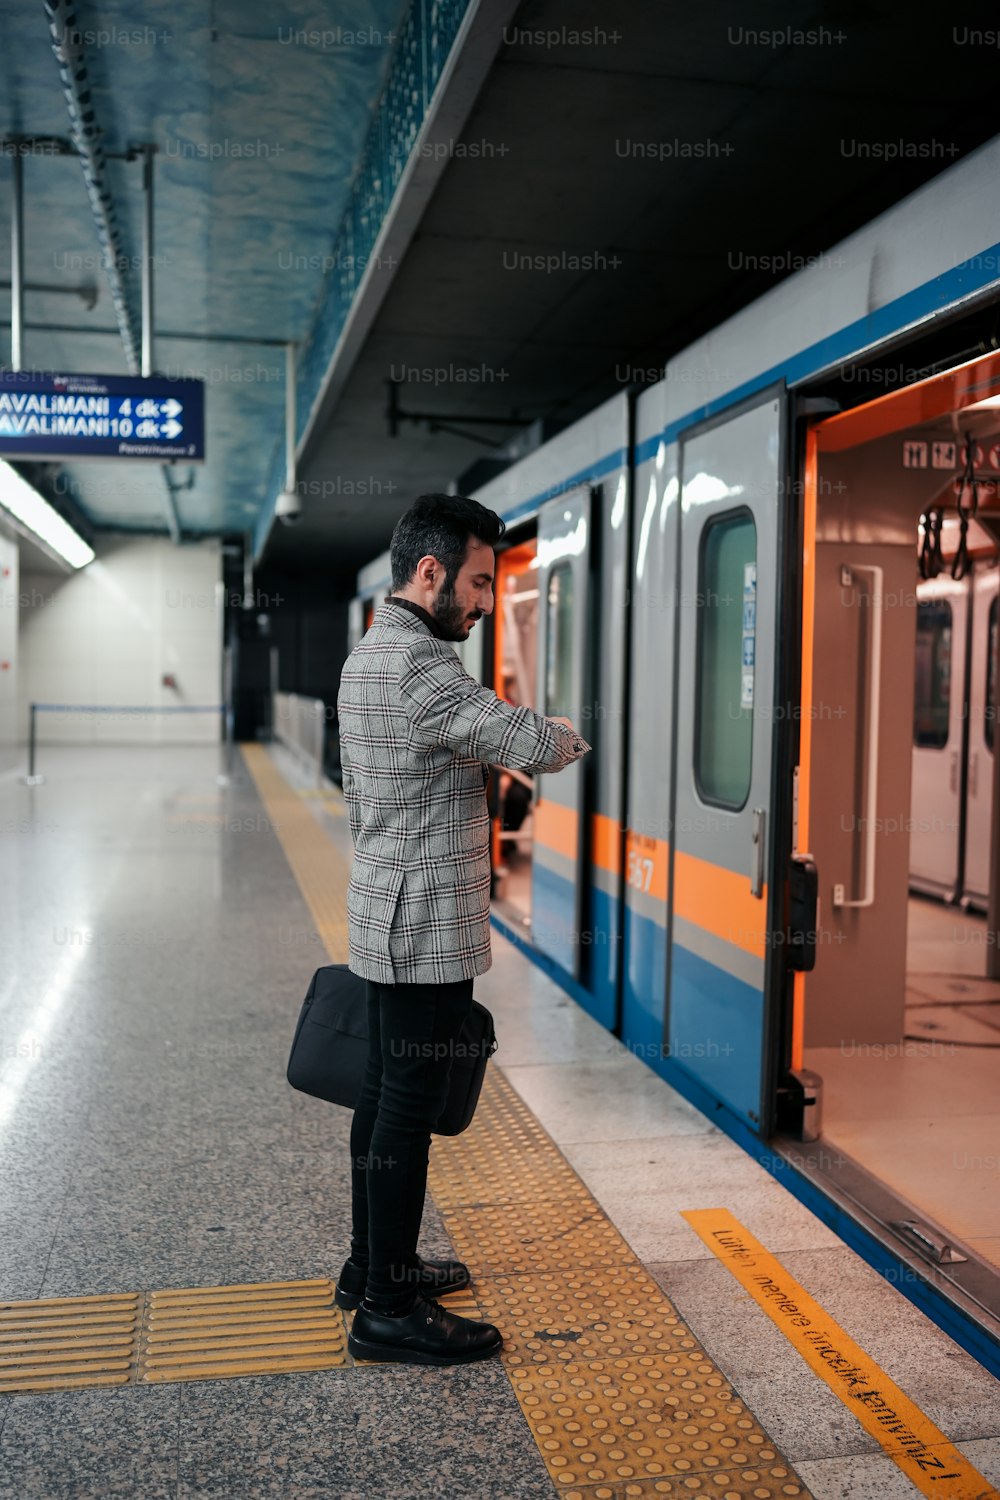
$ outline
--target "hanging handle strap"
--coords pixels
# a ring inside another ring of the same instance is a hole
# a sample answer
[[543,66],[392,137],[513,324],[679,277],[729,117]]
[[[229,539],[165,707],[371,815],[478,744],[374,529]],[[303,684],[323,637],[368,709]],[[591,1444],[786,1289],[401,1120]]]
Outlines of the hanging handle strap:
[[931,506],[920,516],[920,543],[918,561],[921,578],[926,580],[937,577],[944,565],[941,543],[941,533],[943,521],[943,512],[941,507]]
[[975,445],[971,437],[966,437],[964,445],[964,464],[962,474],[957,482],[956,506],[959,519],[959,540],[951,568],[952,579],[959,580],[967,576],[971,566],[967,543],[968,521],[976,516],[979,506],[979,482],[975,474],[974,461]]

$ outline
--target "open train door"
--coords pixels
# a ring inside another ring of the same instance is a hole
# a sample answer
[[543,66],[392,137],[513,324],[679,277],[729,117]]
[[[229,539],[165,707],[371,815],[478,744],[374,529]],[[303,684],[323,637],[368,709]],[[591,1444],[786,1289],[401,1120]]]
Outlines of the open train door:
[[[590,699],[590,619],[591,489],[586,484],[543,504],[539,512],[537,543],[539,603],[537,711],[549,717],[567,717],[586,738]],[[537,776],[532,877],[532,939],[536,946],[575,978],[580,978],[585,865],[585,758],[556,773]]]
[[664,1043],[669,1056],[758,1131],[769,1129],[779,997],[772,994],[771,963],[784,961],[767,938],[784,924],[771,908],[784,897],[770,883],[777,811],[774,770],[785,717],[775,710],[775,682],[780,577],[780,518],[785,512],[782,482],[786,399],[771,392],[753,405],[693,430],[681,438],[677,703],[675,714],[675,780],[672,823],[672,914]]

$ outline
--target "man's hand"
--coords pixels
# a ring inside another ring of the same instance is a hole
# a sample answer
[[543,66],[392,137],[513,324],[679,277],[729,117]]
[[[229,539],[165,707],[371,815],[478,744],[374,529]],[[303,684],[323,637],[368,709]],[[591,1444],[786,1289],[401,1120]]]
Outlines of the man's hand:
[[547,716],[548,721],[566,728],[574,736],[572,748],[576,758],[590,751],[592,747],[579,733],[574,727],[570,719],[564,716]]

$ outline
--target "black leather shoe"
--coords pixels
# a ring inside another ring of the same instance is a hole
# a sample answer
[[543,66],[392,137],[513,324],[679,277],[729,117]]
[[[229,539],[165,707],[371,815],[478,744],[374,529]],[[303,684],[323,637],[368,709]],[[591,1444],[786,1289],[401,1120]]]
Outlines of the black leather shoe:
[[[419,1266],[414,1275],[414,1289],[427,1296],[435,1298],[465,1288],[471,1284],[471,1278],[467,1268],[462,1263],[455,1261],[426,1261],[418,1256]],[[335,1301],[338,1306],[347,1310],[354,1310],[360,1305],[366,1290],[367,1270],[348,1259],[342,1268],[335,1291]]]
[[413,1309],[405,1315],[393,1317],[378,1313],[363,1301],[356,1312],[348,1339],[348,1350],[355,1359],[379,1362],[398,1362],[437,1365],[465,1363],[489,1357],[501,1349],[503,1341],[500,1332],[493,1325],[458,1316],[418,1293]]

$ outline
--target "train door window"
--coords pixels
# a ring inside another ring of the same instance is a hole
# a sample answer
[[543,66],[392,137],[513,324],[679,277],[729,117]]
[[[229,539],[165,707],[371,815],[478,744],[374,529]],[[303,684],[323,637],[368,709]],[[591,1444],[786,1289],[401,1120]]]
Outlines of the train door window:
[[[537,539],[533,536],[498,551],[495,589],[493,681],[497,695],[512,705],[535,708],[539,697],[537,674],[540,608]],[[529,926],[532,912],[532,871],[534,839],[535,778],[521,771],[494,768],[489,795],[492,819],[491,852],[493,875],[490,896],[503,904],[511,920]]]
[[536,672],[538,617],[538,592],[535,568],[535,545],[531,543],[522,544],[507,555],[502,553],[501,584],[498,600],[499,680],[497,686],[498,694],[514,705],[534,707],[537,695]]
[[918,602],[914,712],[914,743],[915,747],[943,749],[947,744],[949,731],[952,641],[952,607],[945,600],[925,600]]
[[756,607],[756,530],[752,515],[743,510],[716,518],[707,525],[702,538],[698,595],[697,688],[696,728],[694,749],[696,783],[702,800],[738,810],[745,804],[751,782],[754,654]]
[[996,714],[996,688],[995,667],[998,600],[995,596],[991,602],[988,619],[988,640],[987,649],[984,735],[986,744],[992,753],[994,747],[994,725]]
[[573,641],[572,622],[573,600],[573,575],[568,561],[551,568],[547,597],[546,714],[554,717],[571,715],[573,698],[572,659]]

